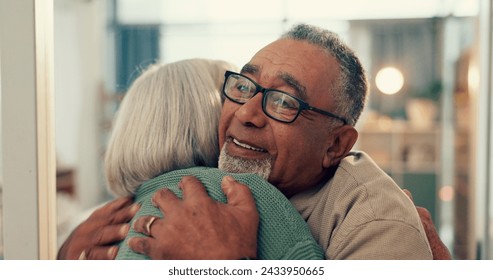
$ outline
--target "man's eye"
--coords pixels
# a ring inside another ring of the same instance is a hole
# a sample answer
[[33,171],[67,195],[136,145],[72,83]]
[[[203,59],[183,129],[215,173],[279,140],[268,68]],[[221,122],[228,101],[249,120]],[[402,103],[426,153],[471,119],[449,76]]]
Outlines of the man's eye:
[[250,92],[250,87],[246,84],[242,83],[238,83],[236,87],[237,90],[241,92],[246,93]]
[[276,106],[279,108],[287,109],[291,110],[297,110],[297,106],[295,102],[292,101],[294,100],[287,100],[283,98],[280,98],[274,101],[275,106]]

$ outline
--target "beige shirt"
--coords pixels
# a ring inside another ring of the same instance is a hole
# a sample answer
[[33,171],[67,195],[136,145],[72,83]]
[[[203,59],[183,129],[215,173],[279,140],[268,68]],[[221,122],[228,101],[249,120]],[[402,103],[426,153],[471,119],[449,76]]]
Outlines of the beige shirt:
[[333,178],[320,188],[309,190],[293,196],[290,200],[308,223],[315,238],[325,251],[326,259],[366,259],[371,260],[382,259],[386,260],[403,259],[432,259],[432,253],[422,225],[414,205],[390,177],[378,167],[368,155],[362,152],[351,152],[340,164]]

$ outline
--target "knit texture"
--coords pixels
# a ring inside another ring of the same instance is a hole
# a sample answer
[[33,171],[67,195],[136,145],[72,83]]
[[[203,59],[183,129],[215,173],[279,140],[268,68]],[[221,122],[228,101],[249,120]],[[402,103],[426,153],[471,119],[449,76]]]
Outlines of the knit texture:
[[[194,176],[202,182],[211,198],[224,203],[228,202],[222,191],[221,184],[222,178],[228,174],[236,180],[250,187],[254,197],[260,218],[257,236],[257,255],[259,259],[271,260],[300,259],[306,260],[313,259],[324,259],[324,253],[313,237],[307,224],[290,202],[281,192],[257,175],[249,174],[234,174],[224,172],[218,169],[201,167],[192,168],[174,171],[163,174],[141,185],[138,190],[135,201],[141,203],[141,208],[132,221],[142,216],[150,215],[163,217],[161,212],[151,204],[151,199],[155,192],[162,188],[168,188],[181,198],[183,194],[177,185],[183,176],[190,175]],[[149,259],[148,257],[134,252],[126,245],[129,238],[143,235],[130,229],[127,238],[122,242],[116,259]]]

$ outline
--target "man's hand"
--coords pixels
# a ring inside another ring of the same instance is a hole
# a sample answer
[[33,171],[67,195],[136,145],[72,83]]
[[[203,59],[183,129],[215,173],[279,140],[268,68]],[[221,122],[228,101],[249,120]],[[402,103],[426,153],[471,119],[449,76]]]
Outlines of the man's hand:
[[259,218],[254,199],[248,187],[227,176],[222,180],[222,188],[228,200],[227,204],[215,201],[209,197],[203,185],[195,177],[187,176],[182,179],[179,186],[183,192],[183,199],[180,199],[168,189],[159,190],[153,197],[153,203],[162,211],[164,219],[156,219],[156,217],[146,216],[137,219],[133,226],[136,231],[149,235],[149,237],[135,237],[129,240],[128,247],[137,252],[146,255],[153,259],[232,259],[255,258],[257,250],[257,233]]
[[139,205],[133,203],[132,198],[127,197],[114,200],[106,204],[92,213],[90,217],[76,228],[67,239],[59,250],[57,259],[114,259],[118,251],[118,246],[112,245],[116,242],[122,241],[126,236],[130,226],[128,223],[139,210]]
[[[428,210],[422,207],[416,206],[416,208],[422,223],[429,243],[431,248],[434,260],[451,260],[452,257],[448,249],[445,245],[440,238],[432,220],[431,215]],[[403,189],[404,193],[413,201],[412,195],[407,189]]]

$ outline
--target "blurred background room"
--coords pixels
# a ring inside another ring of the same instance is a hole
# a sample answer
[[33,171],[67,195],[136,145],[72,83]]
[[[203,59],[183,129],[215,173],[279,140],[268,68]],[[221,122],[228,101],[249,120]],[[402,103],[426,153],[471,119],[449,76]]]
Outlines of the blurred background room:
[[[295,23],[304,22],[314,24],[336,32],[356,51],[367,71],[371,86],[369,102],[357,126],[360,136],[355,148],[366,152],[402,187],[411,190],[416,204],[429,210],[442,239],[456,260],[493,259],[493,206],[491,202],[492,138],[491,93],[492,61],[491,0],[348,0],[344,1],[328,0],[253,0],[241,2],[217,0],[53,0],[53,17],[54,129],[56,156],[56,209],[57,245],[61,244],[87,211],[112,198],[106,189],[102,169],[102,159],[112,119],[126,90],[141,69],[154,62],[171,62],[182,59],[198,57],[227,60],[241,67],[259,49],[276,38]],[[1,213],[8,211],[0,199],[0,259],[9,257],[8,252],[2,252],[9,232],[2,224]],[[6,145],[1,145],[0,198],[2,197],[2,177],[7,177],[5,167],[16,160],[5,156]],[[4,126],[13,124],[3,118],[0,133],[5,140]]]

